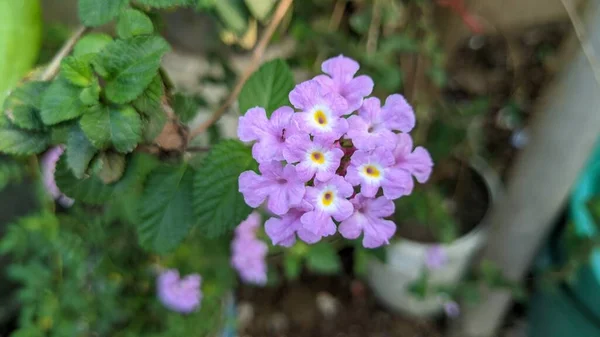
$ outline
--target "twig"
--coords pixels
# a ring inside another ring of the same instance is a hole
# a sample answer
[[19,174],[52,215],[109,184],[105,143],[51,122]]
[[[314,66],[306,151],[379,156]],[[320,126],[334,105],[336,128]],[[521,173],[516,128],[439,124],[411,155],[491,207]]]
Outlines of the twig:
[[213,114],[209,119],[200,125],[190,133],[189,140],[204,132],[207,128],[218,120],[235,101],[241,90],[244,84],[258,66],[264,53],[266,48],[270,41],[273,34],[289,8],[293,1],[294,0],[281,0],[270,22],[254,50],[252,56],[250,63],[239,78],[230,94],[225,101]]
[[331,18],[330,19],[328,27],[328,30],[331,31],[337,30],[341,22],[344,12],[346,5],[346,0],[337,0],[334,7]]
[[379,36],[379,32],[381,19],[381,0],[374,0],[371,22],[369,27],[367,40],[366,45],[366,50],[368,55],[372,55],[375,51],[377,46],[377,41]]
[[88,27],[80,26],[76,31],[65,43],[59,51],[54,57],[43,73],[40,78],[41,81],[46,81],[51,80],[55,76],[58,71],[60,67],[61,61],[70,53],[74,46],[81,37],[86,31]]
[[600,69],[597,56],[594,49],[586,35],[586,29],[582,21],[577,12],[576,8],[571,0],[561,0],[562,3],[571,21],[573,27],[575,31],[577,37],[582,47],[584,53],[594,73],[594,76],[597,83],[600,84]]

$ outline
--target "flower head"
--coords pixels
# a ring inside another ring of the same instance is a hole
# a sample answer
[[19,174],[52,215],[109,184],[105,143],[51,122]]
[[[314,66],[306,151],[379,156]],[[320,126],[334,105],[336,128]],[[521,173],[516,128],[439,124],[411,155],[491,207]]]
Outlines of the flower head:
[[454,301],[449,301],[445,303],[444,304],[444,310],[447,316],[451,318],[455,318],[459,316],[460,314],[460,306]]
[[408,195],[412,189],[413,182],[409,173],[394,166],[395,161],[391,151],[383,147],[378,147],[371,152],[358,150],[352,155],[350,165],[347,170],[346,180],[354,186],[361,185],[361,195],[370,198],[375,197],[380,187],[384,188],[382,189],[385,197],[391,200],[396,199],[404,195]]
[[201,281],[201,276],[197,274],[192,274],[180,279],[178,271],[172,269],[162,272],[159,276],[157,282],[157,291],[159,300],[168,308],[171,310],[182,313],[191,313],[199,307],[202,297],[202,293],[200,289]]
[[75,201],[61,192],[56,183],[55,174],[57,163],[64,151],[64,147],[59,145],[49,149],[41,159],[41,164],[42,178],[46,189],[52,198],[58,201],[63,207],[70,207]]
[[374,86],[373,80],[369,76],[363,75],[357,77],[353,77],[359,69],[359,64],[355,61],[340,54],[339,56],[328,59],[322,63],[322,71],[328,75],[318,75],[313,79],[320,83],[322,87],[329,91],[340,95],[345,99],[347,106],[345,114],[351,113],[359,108],[363,102],[363,98],[371,94]]
[[294,115],[294,119],[301,131],[307,132],[318,138],[332,142],[342,137],[348,129],[348,124],[346,119],[339,117],[346,111],[347,105],[344,99],[338,94],[331,92],[326,92],[316,80],[310,80],[299,84],[290,92],[289,97],[290,101],[300,112]]
[[425,264],[428,270],[437,270],[443,267],[447,262],[447,256],[443,248],[439,245],[435,245],[427,250],[425,258]]
[[267,279],[267,265],[265,260],[268,250],[267,245],[256,237],[256,230],[260,224],[260,215],[254,211],[246,220],[239,224],[236,229],[234,238],[232,244],[232,253],[231,264],[238,273],[244,282],[262,285],[266,283]]
[[352,140],[355,147],[360,150],[371,150],[378,146],[382,146],[393,149],[396,141],[392,130],[408,132],[414,127],[415,121],[415,117],[413,112],[401,95],[392,95],[387,98],[385,106],[381,107],[379,99],[373,97],[365,100],[359,110],[358,115],[351,116],[348,120],[349,125],[348,136]]
[[261,176],[252,171],[246,171],[241,174],[239,178],[239,190],[243,195],[246,203],[253,208],[260,206],[268,198],[267,208],[272,212],[278,215],[284,215],[290,208],[300,204],[305,194],[305,183],[298,178],[295,167],[291,165],[282,166],[280,162],[274,161],[262,163],[258,166]]
[[317,183],[314,187],[307,187],[305,199],[314,209],[301,215],[301,221],[303,228],[315,235],[321,237],[335,234],[336,228],[332,218],[338,221],[343,221],[353,214],[353,205],[347,200],[354,192],[352,186],[341,177],[336,175],[330,181]]
[[425,183],[429,178],[432,171],[433,161],[428,151],[424,148],[419,146],[413,150],[413,142],[411,137],[407,134],[402,133],[397,135],[397,139],[396,146],[393,152],[395,160],[395,167],[405,170],[414,176],[419,183]]
[[273,245],[278,245],[286,247],[291,247],[296,241],[296,235],[302,240],[310,244],[318,242],[321,238],[321,236],[313,233],[309,230],[305,229],[301,221],[301,217],[308,211],[312,210],[312,206],[306,203],[300,208],[294,208],[280,218],[274,216],[265,222],[265,231],[266,233],[272,241]]
[[359,237],[362,232],[364,235],[362,243],[365,248],[375,248],[389,243],[389,239],[393,236],[396,230],[395,222],[383,219],[394,214],[395,207],[393,202],[384,197],[372,198],[367,198],[358,193],[351,201],[354,207],[354,211],[352,215],[341,223],[339,227],[339,232],[344,238],[351,239],[355,239]]
[[297,134],[287,139],[286,143],[288,146],[284,152],[284,156],[288,163],[294,163],[299,162],[296,168],[299,179],[303,181],[308,181],[316,175],[316,179],[320,181],[326,181],[332,178],[335,174],[340,164],[340,161],[344,154],[343,150],[339,148],[333,147],[331,143],[323,141],[319,139],[311,140],[308,134]]
[[239,118],[238,133],[239,139],[245,142],[249,142],[256,141],[252,149],[253,156],[259,163],[274,160],[283,160],[283,152],[286,138],[298,132],[292,120],[294,112],[292,108],[285,106],[274,111],[270,119],[267,119],[266,112],[263,108],[259,107],[252,108],[247,111],[245,115]]

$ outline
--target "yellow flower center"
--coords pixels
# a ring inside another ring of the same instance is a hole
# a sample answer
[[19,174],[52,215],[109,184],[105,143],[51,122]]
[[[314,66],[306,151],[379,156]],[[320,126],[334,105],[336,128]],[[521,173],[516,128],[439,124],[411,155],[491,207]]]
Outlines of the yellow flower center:
[[316,151],[311,153],[311,159],[314,163],[319,164],[323,164],[325,160],[323,153],[319,152],[320,151]]
[[379,177],[381,173],[380,172],[376,167],[371,165],[367,165],[364,169],[364,173],[368,176],[375,178],[377,178]]
[[322,195],[322,204],[326,206],[329,206],[333,202],[334,196],[333,192],[329,191],[328,191]]
[[314,114],[314,119],[317,123],[318,124],[322,126],[326,125],[328,121],[327,118],[326,114],[321,110],[317,110]]

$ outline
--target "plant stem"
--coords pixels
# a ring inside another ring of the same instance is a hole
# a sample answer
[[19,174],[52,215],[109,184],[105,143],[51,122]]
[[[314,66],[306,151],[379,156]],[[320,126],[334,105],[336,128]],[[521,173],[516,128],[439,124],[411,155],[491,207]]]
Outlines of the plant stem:
[[88,28],[81,25],[70,38],[65,43],[54,57],[50,63],[46,68],[40,79],[42,81],[48,81],[52,79],[58,72],[62,60],[70,53],[74,46],[81,37],[87,30]]
[[225,101],[213,114],[209,119],[190,132],[189,141],[205,131],[208,127],[214,123],[226,112],[227,108],[233,104],[241,91],[243,86],[251,75],[258,67],[266,48],[279,24],[282,20],[293,1],[294,0],[281,0],[271,20],[253,52],[251,61],[237,81],[232,91]]
[[366,47],[367,55],[371,55],[375,52],[377,48],[377,44],[381,22],[381,0],[374,0],[372,16],[371,21],[368,32],[367,42],[366,43]]

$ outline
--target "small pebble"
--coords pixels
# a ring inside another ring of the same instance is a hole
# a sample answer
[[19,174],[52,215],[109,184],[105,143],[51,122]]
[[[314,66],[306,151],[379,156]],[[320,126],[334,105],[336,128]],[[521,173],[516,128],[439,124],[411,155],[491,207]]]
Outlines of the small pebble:
[[485,44],[485,37],[482,35],[475,35],[471,37],[468,42],[469,48],[473,50],[478,50],[482,48]]
[[254,308],[252,304],[248,302],[240,302],[237,306],[237,311],[238,325],[240,330],[242,330],[246,327],[250,325],[254,318]]
[[337,313],[339,304],[337,299],[327,292],[319,292],[316,297],[316,303],[317,307],[323,316],[328,319],[334,317]]

